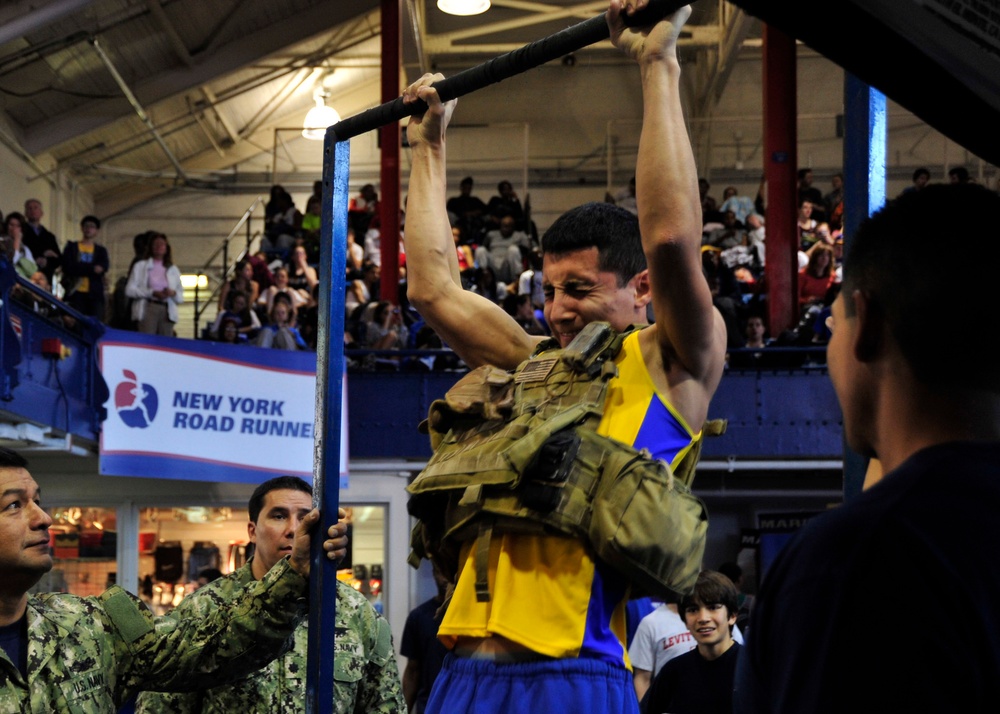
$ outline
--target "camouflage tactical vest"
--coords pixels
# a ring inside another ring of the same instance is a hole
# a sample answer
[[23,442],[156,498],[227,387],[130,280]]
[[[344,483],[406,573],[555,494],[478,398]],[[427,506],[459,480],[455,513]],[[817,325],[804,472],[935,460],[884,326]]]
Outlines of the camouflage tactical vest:
[[[470,372],[450,389],[444,399],[433,402],[422,428],[430,433],[434,456],[409,486],[409,511],[418,521],[412,533],[409,563],[417,568],[421,558],[433,558],[443,573],[454,582],[462,543],[475,540],[476,590],[479,601],[488,601],[487,560],[493,532],[533,533],[575,538],[589,544],[596,556],[616,569],[631,583],[633,595],[681,595],[691,590],[701,567],[707,528],[706,507],[689,489],[701,449],[700,437],[675,469],[627,445],[596,433],[604,412],[608,383],[618,373],[614,361],[628,332],[617,333],[606,323],[591,323],[562,351],[549,340],[513,372],[486,365]],[[702,434],[722,434],[725,422],[707,422]]]

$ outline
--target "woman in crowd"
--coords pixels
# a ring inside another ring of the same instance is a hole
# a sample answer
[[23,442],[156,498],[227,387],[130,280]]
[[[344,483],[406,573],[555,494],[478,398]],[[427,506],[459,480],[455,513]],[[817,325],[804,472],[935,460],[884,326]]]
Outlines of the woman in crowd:
[[269,323],[261,329],[255,341],[256,345],[261,347],[291,350],[304,350],[307,346],[304,340],[294,323],[294,315],[289,299],[285,294],[275,296],[269,315]]
[[809,250],[809,260],[806,266],[799,272],[798,281],[800,313],[814,303],[821,303],[825,301],[830,290],[836,280],[836,274],[834,270],[834,253],[832,247],[825,243],[817,243]]
[[132,317],[140,333],[174,336],[178,315],[178,305],[184,301],[179,269],[173,264],[171,247],[166,236],[161,233],[154,233],[148,241],[144,258],[133,265],[125,290],[126,296],[132,299]]
[[219,328],[217,340],[220,342],[230,344],[240,344],[244,343],[239,332],[239,324],[236,318],[230,316],[223,319]]
[[226,310],[230,292],[240,291],[245,293],[251,305],[256,304],[260,294],[260,283],[254,279],[254,267],[249,259],[243,259],[238,262],[235,268],[233,278],[229,281],[224,283],[220,292],[218,309],[220,313]]
[[235,320],[237,324],[237,330],[242,340],[253,339],[261,327],[261,323],[255,311],[250,308],[247,294],[241,291],[235,291],[230,294],[227,309],[219,313],[210,333],[215,337],[220,338],[223,324],[227,320]]
[[318,277],[316,269],[309,264],[307,258],[307,252],[304,246],[296,245],[292,250],[290,263],[288,267],[288,286],[307,296],[311,296],[313,289],[318,283]]
[[292,318],[299,308],[309,303],[310,297],[309,293],[293,288],[289,283],[289,269],[283,266],[274,271],[275,284],[268,288],[258,299],[257,304],[266,307],[266,314],[270,315],[274,305],[274,300],[277,295],[284,295],[288,298],[292,311]]
[[22,214],[15,212],[9,213],[3,223],[4,227],[4,233],[6,240],[9,244],[10,258],[18,275],[30,280],[33,274],[38,271],[38,267],[30,250],[23,242],[23,232],[26,221]]

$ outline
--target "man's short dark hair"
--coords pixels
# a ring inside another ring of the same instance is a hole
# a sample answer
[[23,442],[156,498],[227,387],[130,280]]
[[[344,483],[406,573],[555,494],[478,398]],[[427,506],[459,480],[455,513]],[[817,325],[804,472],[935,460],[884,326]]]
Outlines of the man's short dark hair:
[[968,183],[970,176],[968,170],[964,167],[958,166],[960,167],[954,167],[948,171],[949,177],[954,177],[961,183]]
[[922,176],[930,178],[930,171],[924,167],[920,167],[914,171],[912,177],[912,181],[915,182]]
[[92,215],[86,215],[81,219],[80,224],[81,228],[87,223],[93,223],[96,228],[100,229],[101,225],[101,221],[96,217]]
[[[867,294],[876,316],[884,320],[917,379],[930,386],[1000,391],[1000,369],[995,364],[994,335],[986,323],[982,307],[995,303],[995,269],[991,261],[982,260],[950,243],[958,236],[983,235],[983,216],[997,215],[1000,210],[1000,194],[976,184],[934,184],[918,192],[908,192],[891,201],[861,224],[848,244],[843,273],[844,306],[848,317],[855,313],[851,296],[857,289]],[[947,326],[948,339],[937,339],[928,332],[929,326]]]
[[700,572],[693,590],[682,598],[679,608],[682,617],[688,607],[702,605],[721,604],[727,608],[727,616],[732,616],[738,613],[738,592],[732,581],[726,576],[716,571],[705,570]]
[[593,247],[597,247],[599,256],[598,265],[600,270],[616,273],[619,287],[623,287],[637,274],[647,268],[637,217],[627,210],[611,203],[599,202],[590,202],[569,210],[559,217],[544,234],[541,242],[544,254],[560,255]]
[[19,453],[7,448],[0,447],[0,468],[26,468],[28,464],[27,460]]
[[284,475],[265,481],[256,488],[251,496],[248,506],[249,518],[251,522],[256,523],[263,506],[266,495],[270,492],[276,490],[295,490],[312,495],[312,487],[300,477],[288,475]]

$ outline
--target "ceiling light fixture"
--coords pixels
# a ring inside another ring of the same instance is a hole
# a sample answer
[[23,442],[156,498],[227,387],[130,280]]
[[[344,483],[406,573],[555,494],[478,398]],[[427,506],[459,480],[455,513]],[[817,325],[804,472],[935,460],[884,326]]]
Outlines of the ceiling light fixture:
[[448,14],[463,16],[477,15],[486,12],[491,6],[490,0],[437,0],[437,7],[442,11]]
[[324,140],[327,128],[341,120],[339,113],[334,109],[325,104],[325,98],[330,95],[319,87],[314,93],[315,106],[309,110],[305,118],[302,136],[311,140]]

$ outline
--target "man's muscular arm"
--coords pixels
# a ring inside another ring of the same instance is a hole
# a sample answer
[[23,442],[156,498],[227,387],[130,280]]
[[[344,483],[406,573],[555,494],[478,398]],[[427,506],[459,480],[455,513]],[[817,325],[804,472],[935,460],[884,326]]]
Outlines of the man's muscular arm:
[[431,85],[443,76],[427,74],[404,91],[404,101],[408,103],[420,98],[430,107],[424,115],[411,118],[407,128],[412,160],[406,228],[408,299],[441,339],[471,367],[489,363],[510,369],[528,357],[539,339],[529,336],[501,307],[461,286],[455,248],[446,211],[446,176],[445,131],[456,102],[443,103]]
[[700,252],[702,217],[696,167],[680,101],[680,64],[677,57],[677,42],[682,26],[691,13],[690,7],[681,8],[673,16],[648,28],[626,28],[621,15],[645,8],[649,0],[612,0],[608,15],[612,41],[639,64],[643,89],[644,111],[636,169],[636,196],[644,251],[647,259],[657,339],[668,371],[676,364],[703,385],[710,396],[721,377],[725,351],[725,328],[721,317],[713,307],[711,293],[702,272]]

